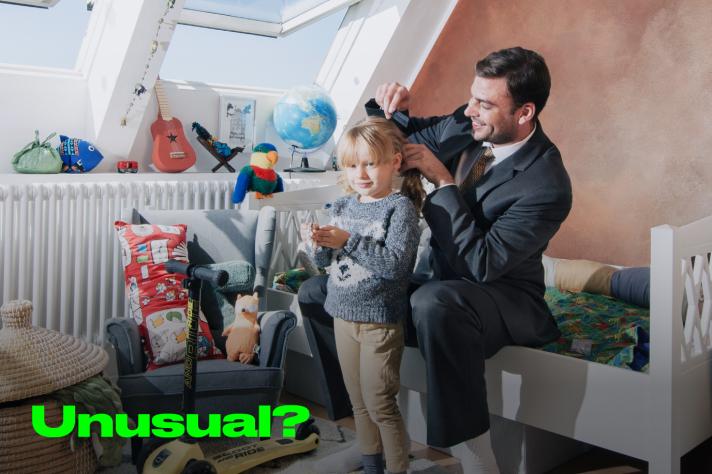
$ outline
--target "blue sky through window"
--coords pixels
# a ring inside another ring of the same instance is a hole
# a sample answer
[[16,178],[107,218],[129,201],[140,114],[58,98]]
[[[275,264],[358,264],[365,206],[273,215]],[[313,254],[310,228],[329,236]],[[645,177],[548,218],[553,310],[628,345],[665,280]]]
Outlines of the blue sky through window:
[[[335,12],[282,38],[273,38],[181,25],[177,26],[160,72],[162,78],[221,84],[276,88],[288,88],[297,85],[313,83],[346,12],[346,7]],[[0,3],[0,63],[73,69],[86,32],[90,14],[86,9],[86,0],[62,0],[52,8],[44,9]]]
[[177,26],[160,73],[162,78],[225,84],[273,88],[289,88],[295,85],[313,84],[346,12],[344,8],[282,38],[274,38],[181,25]]
[[28,65],[69,69],[74,69],[86,30],[91,12],[86,10],[86,0],[61,0],[54,7],[47,9],[0,3],[0,63]]

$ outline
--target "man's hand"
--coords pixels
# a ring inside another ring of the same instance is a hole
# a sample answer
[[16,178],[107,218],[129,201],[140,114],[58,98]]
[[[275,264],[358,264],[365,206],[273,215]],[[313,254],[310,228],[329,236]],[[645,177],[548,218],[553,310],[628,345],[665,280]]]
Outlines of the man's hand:
[[385,118],[390,119],[393,113],[397,110],[403,111],[408,109],[410,97],[410,94],[407,88],[396,82],[394,82],[381,84],[377,89],[375,99],[377,104],[384,110]]
[[329,225],[324,225],[313,231],[313,239],[317,245],[334,249],[340,249],[344,247],[351,233],[337,227]]
[[402,173],[410,169],[417,169],[425,178],[436,186],[439,187],[449,184],[454,184],[454,179],[448,170],[443,164],[425,145],[419,144],[406,144],[404,148],[405,154],[404,162],[399,171]]

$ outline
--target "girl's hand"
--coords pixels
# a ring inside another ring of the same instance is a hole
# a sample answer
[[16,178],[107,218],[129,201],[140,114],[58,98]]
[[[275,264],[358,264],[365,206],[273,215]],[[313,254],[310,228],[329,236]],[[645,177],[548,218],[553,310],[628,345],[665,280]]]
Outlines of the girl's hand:
[[350,233],[340,228],[329,225],[324,225],[313,231],[313,238],[315,243],[320,246],[335,249],[340,249],[344,247],[350,235]]
[[302,241],[306,244],[313,244],[314,236],[314,231],[319,230],[319,225],[315,223],[302,223],[300,226],[300,237]]

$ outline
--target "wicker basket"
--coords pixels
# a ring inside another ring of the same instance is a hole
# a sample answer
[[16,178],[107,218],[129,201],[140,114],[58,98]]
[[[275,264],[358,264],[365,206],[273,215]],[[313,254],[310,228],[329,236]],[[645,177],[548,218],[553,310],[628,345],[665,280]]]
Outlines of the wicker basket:
[[35,433],[31,420],[31,405],[45,405],[45,421],[50,426],[59,426],[62,414],[62,406],[55,400],[44,397],[36,397],[19,405],[0,409],[0,461],[1,471],[14,474],[27,473],[76,474],[93,473],[97,468],[97,460],[89,439],[78,439],[72,451],[69,438],[45,438]]

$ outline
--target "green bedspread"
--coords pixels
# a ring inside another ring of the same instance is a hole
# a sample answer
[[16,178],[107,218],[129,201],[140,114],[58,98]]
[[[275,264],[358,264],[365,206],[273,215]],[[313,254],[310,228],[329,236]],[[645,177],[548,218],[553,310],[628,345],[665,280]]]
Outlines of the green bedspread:
[[580,292],[561,291],[555,288],[547,288],[545,298],[555,318],[562,335],[560,339],[544,346],[540,349],[573,357],[639,371],[647,371],[649,346],[649,310],[603,295]]

